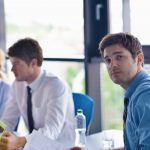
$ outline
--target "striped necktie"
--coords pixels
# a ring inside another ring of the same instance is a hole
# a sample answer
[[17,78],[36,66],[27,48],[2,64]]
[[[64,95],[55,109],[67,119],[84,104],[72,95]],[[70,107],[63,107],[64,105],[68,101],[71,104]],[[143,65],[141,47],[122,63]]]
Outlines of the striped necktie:
[[28,85],[27,87],[27,112],[28,120],[29,130],[30,134],[33,130],[34,128],[34,123],[32,113],[32,103],[31,99],[32,99],[31,89]]

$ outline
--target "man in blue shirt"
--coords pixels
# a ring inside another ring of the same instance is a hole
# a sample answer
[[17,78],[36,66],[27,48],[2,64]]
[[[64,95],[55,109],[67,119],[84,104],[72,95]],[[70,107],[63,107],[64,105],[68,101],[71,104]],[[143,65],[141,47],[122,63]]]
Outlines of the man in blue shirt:
[[6,103],[8,99],[8,94],[10,87],[10,85],[6,82],[0,79],[0,119],[2,117],[4,110],[6,106]]
[[110,77],[113,82],[119,85],[126,90],[125,95],[125,101],[124,118],[124,150],[150,150],[150,76],[143,69],[144,60],[144,56],[141,44],[137,38],[130,34],[126,33],[117,33],[115,34],[109,34],[104,37],[101,41],[99,45],[99,49],[102,56],[107,67],[108,72]]
[[8,84],[8,79],[4,71],[5,59],[5,52],[4,54],[3,50],[0,49],[0,118],[2,117],[4,110],[6,106],[6,103],[8,99],[8,94],[10,87],[9,82]]

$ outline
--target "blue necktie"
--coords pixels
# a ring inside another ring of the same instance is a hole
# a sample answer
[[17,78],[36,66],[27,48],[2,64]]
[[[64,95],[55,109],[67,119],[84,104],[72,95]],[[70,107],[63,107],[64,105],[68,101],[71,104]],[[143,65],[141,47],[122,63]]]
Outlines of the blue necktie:
[[34,123],[32,113],[32,103],[31,99],[32,99],[31,89],[28,85],[27,87],[27,112],[28,120],[29,130],[30,134],[33,130],[34,128]]

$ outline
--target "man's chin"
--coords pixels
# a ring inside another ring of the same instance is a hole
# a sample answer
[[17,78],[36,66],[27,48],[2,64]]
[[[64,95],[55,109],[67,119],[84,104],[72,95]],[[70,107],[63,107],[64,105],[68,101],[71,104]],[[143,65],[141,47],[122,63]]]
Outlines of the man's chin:
[[119,84],[120,86],[121,81],[117,79],[112,79],[112,80],[115,84]]

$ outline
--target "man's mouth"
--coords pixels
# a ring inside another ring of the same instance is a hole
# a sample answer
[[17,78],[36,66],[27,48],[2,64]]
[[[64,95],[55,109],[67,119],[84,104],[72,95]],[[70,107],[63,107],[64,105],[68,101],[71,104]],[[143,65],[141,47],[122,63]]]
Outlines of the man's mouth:
[[120,71],[112,71],[111,74],[113,76],[117,75],[121,73]]

